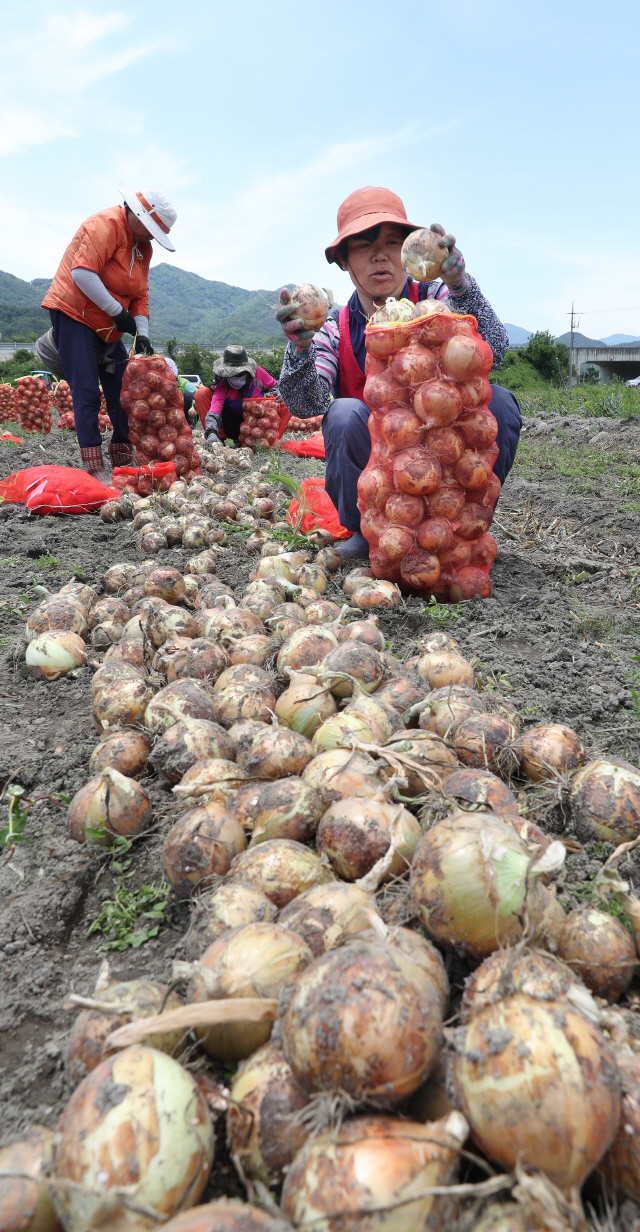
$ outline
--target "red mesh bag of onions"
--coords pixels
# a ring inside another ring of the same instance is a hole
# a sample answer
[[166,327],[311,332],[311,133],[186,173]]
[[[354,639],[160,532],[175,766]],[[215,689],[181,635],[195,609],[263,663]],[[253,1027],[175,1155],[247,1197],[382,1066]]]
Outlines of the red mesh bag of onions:
[[427,300],[415,305],[406,300],[390,301],[373,315],[365,332],[366,351],[364,400],[370,409],[371,457],[358,482],[358,506],[361,513],[361,530],[369,544],[373,575],[397,583],[404,591],[434,596],[441,601],[458,601],[491,594],[489,571],[497,553],[496,542],[488,532],[501,484],[492,470],[498,454],[496,421],[488,408],[491,390],[487,377],[494,360],[490,346],[479,336],[475,317],[453,314],[437,300]]
[[42,379],[32,376],[18,377],[17,386],[17,407],[22,429],[26,432],[38,432],[49,434],[52,428],[52,420],[49,405],[49,394],[46,383]]
[[189,481],[195,474],[201,474],[201,460],[195,449],[191,429],[184,415],[183,398],[174,376],[162,356],[138,356],[130,360],[124,372],[120,402],[128,417],[130,439],[136,450],[136,461],[142,466],[160,462],[172,462],[176,475]]
[[280,423],[281,413],[280,404],[277,399],[269,397],[243,399],[243,421],[240,428],[239,443],[254,449],[257,444],[271,448],[280,436]]
[[335,540],[347,537],[352,533],[341,526],[337,510],[325,489],[323,478],[308,478],[303,480],[301,487],[304,497],[302,511],[300,501],[295,498],[291,501],[286,517],[287,521],[304,535],[316,529],[323,529],[329,531]]
[[0,384],[0,422],[18,421],[17,398],[17,392],[13,387],[7,384]]
[[113,471],[112,486],[120,491],[130,491],[142,496],[147,496],[154,492],[167,492],[177,477],[172,461],[164,463],[158,463],[147,466],[133,467],[115,467]]

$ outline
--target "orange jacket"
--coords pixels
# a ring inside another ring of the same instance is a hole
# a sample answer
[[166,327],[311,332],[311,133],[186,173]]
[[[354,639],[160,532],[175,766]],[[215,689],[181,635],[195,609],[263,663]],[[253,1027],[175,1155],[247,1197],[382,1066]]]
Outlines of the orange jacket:
[[81,268],[91,270],[98,274],[108,291],[133,315],[149,316],[148,289],[148,275],[153,245],[148,241],[138,241],[134,251],[135,238],[126,220],[125,206],[115,206],[98,212],[84,221],[67,247],[52,283],[42,303],[43,308],[58,309],[96,332],[102,341],[112,342],[122,337],[116,330],[110,317],[83,294],[73,280],[71,270]]

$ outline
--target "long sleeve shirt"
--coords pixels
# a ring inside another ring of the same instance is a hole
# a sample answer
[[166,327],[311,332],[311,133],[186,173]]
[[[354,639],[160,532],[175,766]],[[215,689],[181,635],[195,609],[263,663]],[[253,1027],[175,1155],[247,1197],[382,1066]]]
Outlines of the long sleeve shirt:
[[[334,310],[331,314],[306,351],[299,352],[291,342],[287,344],[278,388],[291,415],[304,418],[327,414],[333,397],[340,397],[339,376],[339,355],[340,341],[338,310]],[[441,300],[454,312],[476,316],[480,334],[493,350],[495,368],[501,364],[508,346],[508,338],[506,330],[475,280],[467,274],[468,285],[462,295],[452,295],[442,280],[420,284],[419,300],[434,298]],[[349,300],[349,320],[351,340],[355,356],[364,371],[364,330],[368,319],[362,309],[356,291]],[[409,299],[408,282],[403,293]]]

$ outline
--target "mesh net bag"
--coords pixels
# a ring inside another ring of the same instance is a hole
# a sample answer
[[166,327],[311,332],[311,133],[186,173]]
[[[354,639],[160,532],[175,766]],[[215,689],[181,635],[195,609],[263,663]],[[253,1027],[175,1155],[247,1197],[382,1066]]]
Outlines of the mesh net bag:
[[58,428],[62,430],[75,430],[75,424],[72,395],[68,382],[65,380],[60,380],[56,385],[53,394],[53,401],[59,415]]
[[17,386],[17,407],[22,430],[26,432],[40,432],[46,434],[50,433],[52,428],[52,421],[49,404],[49,394],[46,383],[40,378],[32,376],[18,377]]
[[280,405],[276,398],[269,397],[243,399],[243,421],[240,428],[239,444],[255,449],[257,444],[272,448],[279,436]]
[[[365,401],[370,410],[371,457],[358,482],[358,506],[361,513],[361,530],[369,544],[373,576],[396,582],[403,590],[450,601],[489,596],[491,589],[489,572],[498,550],[488,530],[502,485],[492,470],[498,455],[496,420],[487,407],[492,392],[487,377],[494,360],[490,346],[478,334],[476,318],[452,313],[432,299],[413,306],[404,301],[376,312],[366,330]],[[388,319],[403,310],[408,320]]]
[[201,461],[194,445],[191,429],[184,415],[183,398],[174,375],[161,356],[137,357],[130,360],[124,372],[120,402],[128,417],[130,442],[135,446],[137,465],[144,466],[159,462],[172,462],[177,476],[188,480],[201,472]]
[[17,392],[13,387],[7,384],[0,384],[0,422],[18,422],[19,419],[17,407]]

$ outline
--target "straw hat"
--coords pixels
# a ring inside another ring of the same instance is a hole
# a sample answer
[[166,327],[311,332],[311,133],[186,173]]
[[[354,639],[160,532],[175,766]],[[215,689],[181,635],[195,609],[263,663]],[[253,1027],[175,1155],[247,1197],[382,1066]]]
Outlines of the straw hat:
[[169,231],[176,221],[178,215],[169,200],[157,189],[141,191],[134,193],[121,182],[118,185],[118,190],[124,198],[125,203],[132,212],[143,224],[154,238],[166,249],[173,252],[175,248],[168,238]]

